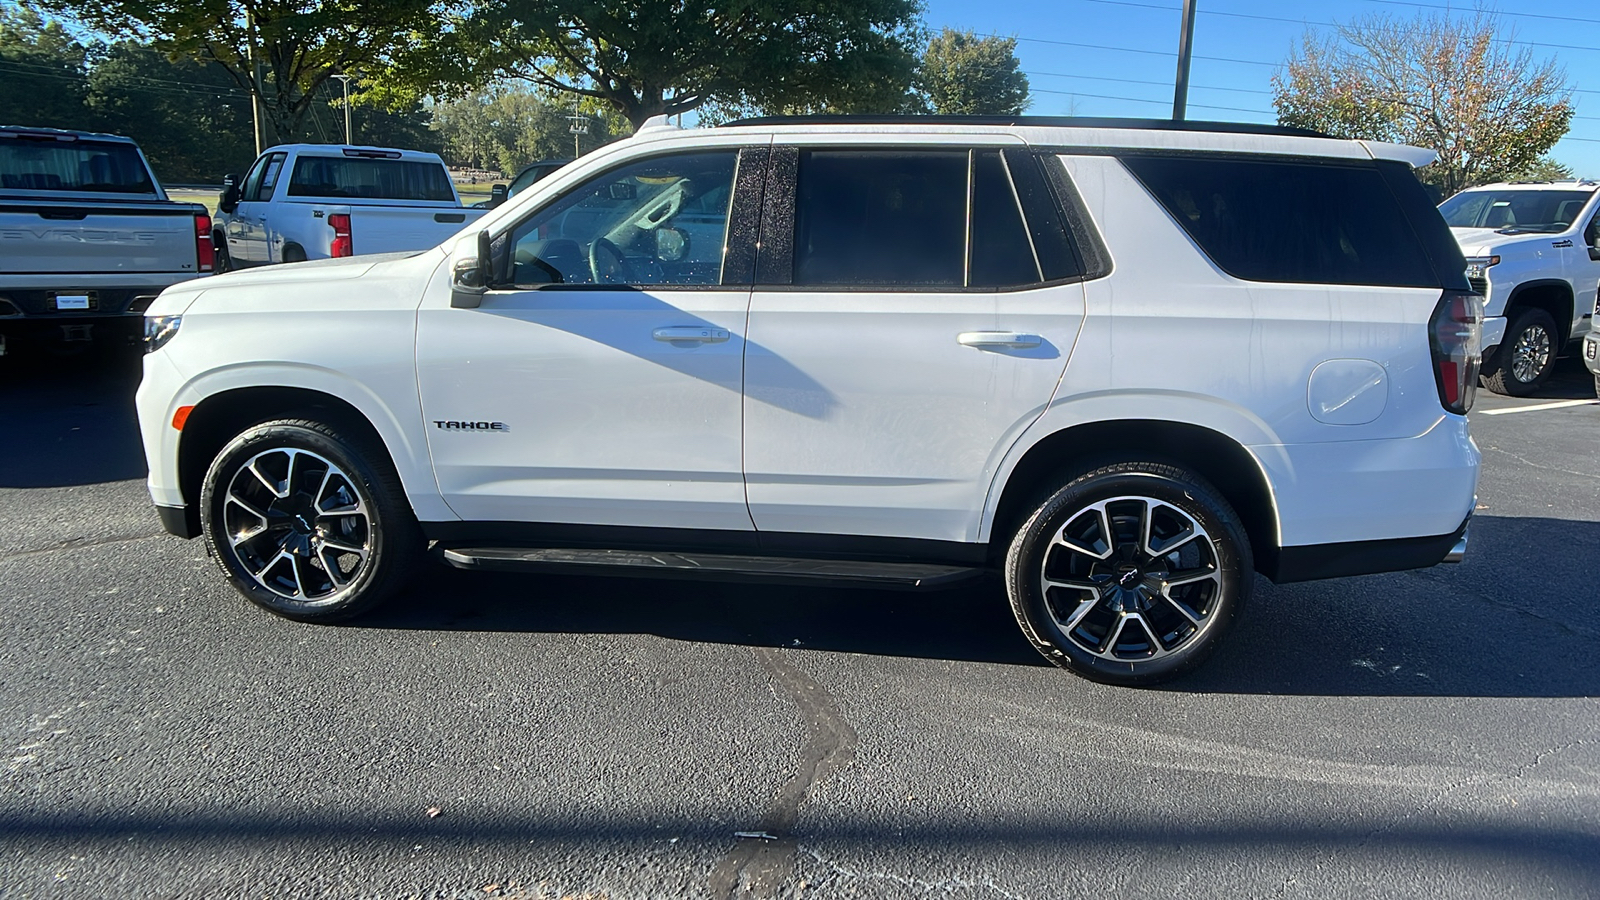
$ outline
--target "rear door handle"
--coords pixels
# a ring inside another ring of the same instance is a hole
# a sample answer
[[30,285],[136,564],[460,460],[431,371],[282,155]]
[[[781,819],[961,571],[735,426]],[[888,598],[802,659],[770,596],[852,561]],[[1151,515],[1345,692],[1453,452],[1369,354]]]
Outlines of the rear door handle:
[[730,339],[730,331],[707,326],[671,326],[658,328],[653,331],[652,336],[655,340],[677,344],[716,343],[724,342]]
[[957,340],[961,345],[978,348],[993,348],[1026,349],[1040,346],[1043,341],[1039,335],[1011,332],[986,331],[982,332],[968,332],[959,334]]

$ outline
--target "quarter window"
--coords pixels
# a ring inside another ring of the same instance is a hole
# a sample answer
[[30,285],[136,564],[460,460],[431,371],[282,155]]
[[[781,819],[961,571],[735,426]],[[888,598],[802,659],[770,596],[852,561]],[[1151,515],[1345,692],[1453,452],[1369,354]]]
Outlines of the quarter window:
[[520,223],[512,232],[509,271],[502,272],[513,285],[599,284],[700,286],[721,284],[724,246],[737,161],[736,151],[663,156],[616,169],[583,183]]
[[1134,156],[1122,161],[1214,262],[1228,274],[1241,279],[1266,282],[1439,287],[1439,280],[1401,208],[1376,168],[1371,166],[1250,159]]

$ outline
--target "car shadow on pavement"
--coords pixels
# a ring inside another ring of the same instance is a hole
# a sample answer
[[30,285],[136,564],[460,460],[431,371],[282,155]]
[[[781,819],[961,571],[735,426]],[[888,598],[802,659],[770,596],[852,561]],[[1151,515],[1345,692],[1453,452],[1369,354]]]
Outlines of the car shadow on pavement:
[[[1200,671],[1159,688],[1176,692],[1345,696],[1586,697],[1600,695],[1600,606],[1588,561],[1600,557],[1600,522],[1478,516],[1472,527],[1471,549],[1464,564],[1415,571],[1279,586],[1258,578],[1251,606],[1218,652]],[[361,627],[431,630],[539,633],[650,634],[674,640],[1026,666],[1045,666],[1017,629],[997,578],[987,578],[944,591],[910,592],[617,578],[456,572],[440,567],[386,609],[358,621]]]
[[142,479],[148,474],[132,399],[142,376],[142,359],[137,349],[96,347],[73,357],[0,358],[0,457],[0,488],[50,488]]

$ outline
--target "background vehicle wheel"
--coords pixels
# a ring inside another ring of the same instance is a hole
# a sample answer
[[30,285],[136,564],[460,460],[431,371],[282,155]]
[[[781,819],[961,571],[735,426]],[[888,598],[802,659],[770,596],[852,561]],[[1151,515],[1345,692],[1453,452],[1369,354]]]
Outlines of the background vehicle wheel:
[[213,556],[236,589],[257,604],[281,616],[300,621],[325,623],[345,620],[372,608],[400,590],[426,546],[398,478],[381,446],[357,434],[322,422],[280,419],[256,425],[236,437],[215,458],[205,478],[201,500],[203,531]]
[[1196,474],[1164,463],[1133,462],[1102,467],[1077,476],[1043,502],[1013,538],[1006,559],[1005,576],[1013,613],[1030,641],[1050,662],[1098,682],[1125,685],[1151,684],[1183,674],[1204,661],[1236,619],[1251,591],[1253,567],[1250,548],[1239,519],[1215,490]]
[[1505,336],[1495,352],[1493,360],[1485,363],[1482,384],[1495,393],[1513,396],[1528,396],[1541,386],[1553,370],[1559,349],[1559,334],[1554,319],[1542,309],[1528,308],[1518,313],[1508,326]]
[[283,262],[288,263],[306,261],[307,257],[304,248],[295,243],[289,243],[284,246],[282,253],[282,258]]
[[225,238],[219,233],[215,233],[213,237],[214,256],[213,269],[213,274],[222,274],[234,270],[228,251]]

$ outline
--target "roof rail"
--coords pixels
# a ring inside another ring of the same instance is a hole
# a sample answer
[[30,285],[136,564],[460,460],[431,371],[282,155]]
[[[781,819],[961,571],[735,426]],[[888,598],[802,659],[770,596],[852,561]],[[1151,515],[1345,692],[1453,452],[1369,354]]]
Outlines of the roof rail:
[[741,119],[724,123],[721,127],[784,125],[977,125],[1159,130],[1329,138],[1327,134],[1307,129],[1250,123],[1136,118],[964,115],[799,115],[795,116],[765,116]]

